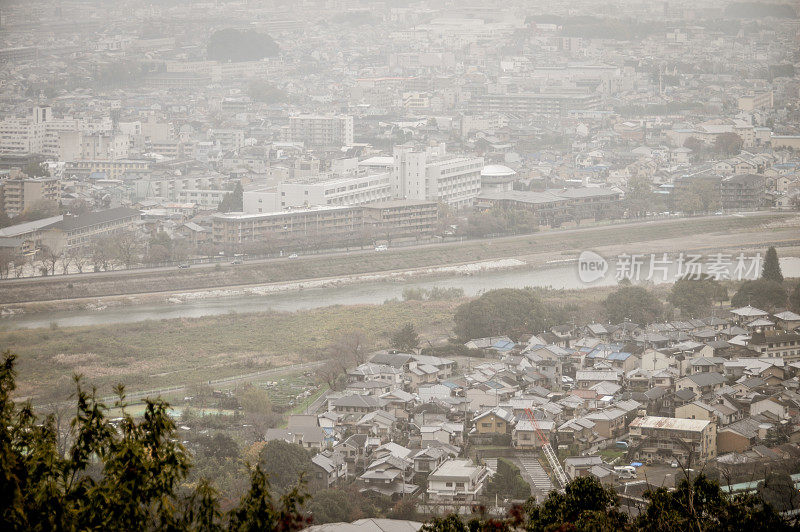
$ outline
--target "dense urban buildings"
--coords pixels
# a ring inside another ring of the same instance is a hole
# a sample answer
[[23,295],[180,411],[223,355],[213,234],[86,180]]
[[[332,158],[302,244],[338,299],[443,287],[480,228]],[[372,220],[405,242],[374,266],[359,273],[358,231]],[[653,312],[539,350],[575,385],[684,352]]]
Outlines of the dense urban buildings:
[[[797,516],[800,504],[800,297],[797,234],[800,227],[800,7],[789,0],[568,1],[364,2],[349,0],[170,2],[8,0],[0,8],[0,347],[18,350],[20,385],[12,396],[53,417],[59,446],[74,439],[63,416],[78,373],[106,399],[119,380],[131,387],[131,415],[139,419],[143,397],[162,396],[175,403],[167,442],[181,442],[199,465],[194,473],[173,483],[183,491],[209,475],[228,508],[246,492],[246,463],[265,467],[275,502],[303,471],[313,498],[303,508],[321,522],[376,515],[417,519],[484,508],[495,517],[533,497],[539,502],[571,481],[616,489],[620,512],[647,517],[647,483],[673,490],[690,470],[701,471],[731,494],[768,495],[777,483],[791,494],[782,516]],[[129,423],[114,406],[112,438]],[[418,530],[420,522],[404,520],[385,529]],[[19,435],[51,427],[31,422]]]

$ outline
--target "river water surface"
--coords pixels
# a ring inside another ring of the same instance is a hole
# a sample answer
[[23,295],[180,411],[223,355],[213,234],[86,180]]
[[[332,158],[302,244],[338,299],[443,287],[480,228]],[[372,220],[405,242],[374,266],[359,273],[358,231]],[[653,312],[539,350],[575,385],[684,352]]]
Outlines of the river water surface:
[[[500,288],[549,287],[560,289],[574,289],[616,285],[615,263],[611,262],[607,276],[588,285],[579,279],[577,262],[563,262],[536,269],[519,269],[481,272],[468,275],[446,275],[441,277],[345,284],[340,286],[289,291],[260,296],[242,295],[189,300],[181,303],[163,303],[110,307],[100,310],[87,309],[20,314],[0,319],[0,328],[7,329],[50,327],[52,323],[62,327],[96,325],[177,318],[187,318],[217,315],[233,312],[244,313],[268,311],[295,311],[335,305],[379,304],[391,299],[401,299],[405,288],[462,288],[466,296],[474,296],[486,291]],[[781,259],[782,270],[785,277],[800,277],[800,257],[786,257]],[[673,263],[669,269],[668,279],[674,279],[678,267]]]

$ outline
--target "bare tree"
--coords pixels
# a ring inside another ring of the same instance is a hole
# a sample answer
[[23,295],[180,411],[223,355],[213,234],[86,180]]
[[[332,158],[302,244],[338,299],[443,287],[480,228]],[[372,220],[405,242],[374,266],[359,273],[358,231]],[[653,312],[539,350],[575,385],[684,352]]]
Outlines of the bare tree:
[[331,343],[328,349],[328,354],[333,358],[344,361],[349,365],[359,365],[366,362],[369,353],[368,338],[365,332],[359,329],[352,329],[341,334]]
[[72,262],[72,255],[68,250],[64,250],[59,256],[59,263],[62,273],[62,275],[66,275],[68,273],[69,267]]
[[159,244],[153,244],[148,247],[148,249],[145,261],[150,264],[155,264],[164,263],[170,260],[170,250],[163,245]]
[[319,379],[327,384],[333,390],[336,386],[339,379],[350,367],[359,365],[365,362],[368,354],[367,335],[358,328],[342,333],[329,344],[321,355],[326,361],[316,372]]
[[357,236],[361,249],[362,249],[366,246],[370,246],[374,244],[376,237],[376,232],[373,226],[366,225],[360,229]]
[[192,246],[190,242],[186,239],[173,239],[172,254],[172,261],[182,261],[186,260],[189,256],[192,250]]
[[52,417],[54,425],[57,451],[60,456],[64,456],[70,446],[74,441],[75,435],[74,428],[70,422],[75,414],[76,402],[75,404],[76,384],[75,377],[60,376],[47,393],[46,397],[50,402],[46,408],[47,414]]
[[44,244],[40,249],[40,261],[42,262],[43,270],[47,272],[51,275],[55,275],[55,267],[63,253],[61,251],[57,251],[51,247]]
[[327,384],[330,389],[335,389],[339,377],[345,373],[347,366],[346,362],[340,359],[329,357],[322,366],[317,369],[316,373],[319,379]]
[[29,262],[29,257],[22,253],[16,253],[13,258],[13,270],[15,278],[20,278],[24,272],[25,267]]
[[108,237],[94,238],[89,246],[89,252],[91,256],[95,272],[101,269],[108,270],[113,256],[112,251],[112,240]]
[[140,256],[143,247],[140,239],[136,233],[132,231],[123,231],[114,235],[113,240],[113,257],[129,268],[140,262]]
[[86,247],[72,247],[68,252],[72,262],[75,266],[79,273],[82,273],[87,264],[89,263],[90,259],[88,255],[89,251]]
[[2,248],[0,251],[0,278],[8,278],[14,258],[14,253],[12,249],[8,248]]

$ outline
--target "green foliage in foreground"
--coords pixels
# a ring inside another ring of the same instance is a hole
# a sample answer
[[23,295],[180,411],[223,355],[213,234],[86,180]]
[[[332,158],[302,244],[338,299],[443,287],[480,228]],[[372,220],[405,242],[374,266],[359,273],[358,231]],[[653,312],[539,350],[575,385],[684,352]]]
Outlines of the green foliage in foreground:
[[[137,422],[126,413],[118,424],[112,424],[106,416],[107,408],[96,399],[95,391],[86,392],[77,380],[77,412],[67,435],[58,430],[53,416],[38,421],[28,403],[18,408],[10,397],[15,388],[14,355],[6,352],[0,365],[0,518],[6,530],[45,530],[296,531],[310,523],[302,508],[310,500],[297,484],[276,501],[265,472],[258,466],[251,471],[250,489],[228,513],[221,513],[218,495],[205,480],[188,487],[185,482],[191,465],[187,451],[176,439],[175,426],[167,413],[168,404],[160,400],[148,401],[143,420]],[[542,505],[536,505],[532,499],[500,519],[474,518],[467,522],[454,515],[432,520],[422,529],[427,531],[520,530],[650,530],[654,531],[695,530],[724,531],[733,530],[774,531],[791,530],[794,526],[774,510],[773,504],[794,509],[797,497],[793,490],[783,505],[781,483],[776,481],[761,487],[769,496],[770,505],[757,495],[729,497],[718,486],[701,475],[691,481],[683,480],[674,492],[662,488],[644,493],[650,504],[633,520],[620,510],[615,493],[591,478],[579,477],[570,483],[563,494],[554,491]],[[335,511],[342,498],[328,491],[321,494],[319,504],[308,506],[326,520],[340,518],[348,513]],[[289,460],[281,445],[272,458]],[[119,387],[120,405],[125,396]],[[510,469],[505,476],[516,478]]]
[[[266,474],[258,467],[251,471],[251,489],[229,513],[221,514],[217,493],[204,480],[191,489],[183,485],[191,465],[187,450],[176,440],[175,425],[167,413],[169,407],[163,400],[148,401],[143,419],[137,422],[127,413],[116,427],[106,418],[107,407],[98,401],[94,390],[86,392],[77,378],[77,413],[66,436],[58,430],[53,415],[39,421],[28,403],[18,409],[10,396],[15,388],[14,355],[5,352],[0,369],[0,518],[4,530],[236,530],[292,531],[302,529],[309,521],[300,510],[308,496],[297,485],[278,500],[273,499]],[[124,394],[121,385],[118,389],[119,406],[123,406]],[[63,439],[67,439],[64,452],[58,452]]]
[[523,507],[516,507],[503,519],[476,516],[465,521],[455,514],[435,519],[423,526],[422,532],[500,532],[518,530],[543,531],[590,531],[594,532],[635,531],[663,532],[672,531],[780,531],[797,529],[796,525],[783,518],[774,508],[755,495],[739,495],[732,498],[723,493],[719,485],[700,475],[691,481],[682,480],[674,492],[663,488],[645,492],[644,496],[650,503],[635,519],[622,512],[614,490],[603,487],[595,478],[579,477],[570,482],[563,493],[553,491],[541,505],[536,505],[531,498]]

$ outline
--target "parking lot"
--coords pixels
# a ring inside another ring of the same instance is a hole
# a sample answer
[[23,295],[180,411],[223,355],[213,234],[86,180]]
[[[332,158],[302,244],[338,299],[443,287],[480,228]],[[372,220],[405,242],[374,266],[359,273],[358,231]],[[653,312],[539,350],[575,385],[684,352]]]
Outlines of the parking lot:
[[627,483],[635,483],[640,484],[644,481],[645,486],[649,485],[650,487],[655,488],[664,486],[670,488],[674,486],[676,478],[680,479],[684,474],[682,469],[678,468],[673,468],[665,464],[656,464],[652,465],[643,465],[637,468],[637,474],[635,479],[626,479],[620,483],[621,486]]

